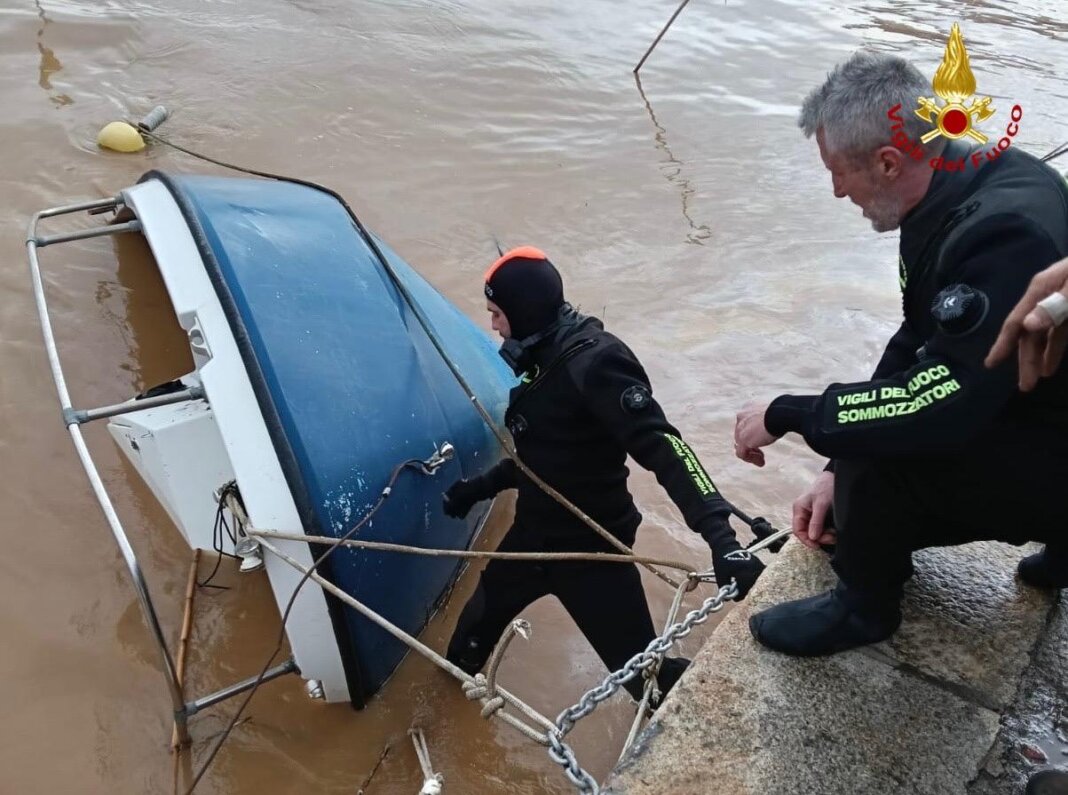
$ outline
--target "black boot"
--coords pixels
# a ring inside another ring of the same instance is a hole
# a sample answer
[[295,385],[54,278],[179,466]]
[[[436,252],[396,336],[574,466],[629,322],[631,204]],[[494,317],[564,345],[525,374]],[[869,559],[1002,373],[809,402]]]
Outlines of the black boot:
[[1055,546],[1047,545],[1041,553],[1037,553],[1026,557],[1019,562],[1017,570],[1022,580],[1029,585],[1040,588],[1056,589],[1068,587],[1068,546]]
[[781,604],[753,615],[750,619],[750,630],[756,640],[766,647],[789,655],[809,657],[833,654],[884,640],[892,635],[901,623],[900,597],[886,597],[877,600],[852,593],[840,583],[835,588],[821,595]]
[[481,670],[487,661],[492,650],[478,638],[473,636],[462,637],[457,635],[451,641],[445,658],[469,675],[473,676]]
[[1053,768],[1040,771],[1029,778],[1024,795],[1068,795],[1068,771]]

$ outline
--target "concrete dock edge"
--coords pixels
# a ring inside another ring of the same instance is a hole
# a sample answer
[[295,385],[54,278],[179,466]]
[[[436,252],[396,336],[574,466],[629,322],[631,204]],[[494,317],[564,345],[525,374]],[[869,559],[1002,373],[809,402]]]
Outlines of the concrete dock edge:
[[1035,761],[1020,753],[1042,731],[1056,730],[1063,701],[1068,654],[1068,621],[1056,595],[1027,587],[1015,577],[1015,564],[1028,548],[985,542],[916,553],[916,575],[907,587],[902,628],[887,642],[827,658],[795,659],[761,648],[751,637],[747,622],[752,613],[782,601],[819,593],[835,582],[827,556],[791,541],[775,559],[747,600],[736,606],[697,655],[693,664],[604,786],[617,795],[685,794],[758,795],[769,793],[883,795],[890,793],[985,795],[1022,791],[1022,782]]

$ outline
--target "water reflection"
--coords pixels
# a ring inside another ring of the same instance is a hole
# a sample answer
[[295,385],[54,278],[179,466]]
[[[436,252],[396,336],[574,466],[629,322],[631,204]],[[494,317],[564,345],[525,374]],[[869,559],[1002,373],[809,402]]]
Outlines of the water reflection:
[[148,244],[141,234],[120,234],[112,237],[117,265],[115,281],[99,281],[96,295],[102,314],[123,338],[128,348],[127,360],[121,366],[133,375],[133,389],[139,392],[191,372],[194,368],[187,338],[179,324],[162,278]]
[[[41,88],[49,92],[53,91],[51,80],[52,75],[62,70],[63,65],[50,47],[45,46],[44,41],[45,30],[51,22],[48,18],[39,0],[34,0],[41,23],[37,33],[37,47],[40,53],[39,76],[38,83]],[[51,101],[59,107],[72,104],[73,100],[69,95],[62,93],[50,93],[49,97]]]
[[666,159],[659,168],[668,181],[679,188],[682,214],[690,229],[685,242],[701,245],[713,235],[709,225],[696,223],[690,212],[690,201],[697,191],[696,187],[683,173],[684,163],[675,156],[667,141],[667,131],[658,120],[650,102],[644,91],[639,73],[635,72],[634,77],[638,91],[656,131],[654,137],[657,148],[666,154]]

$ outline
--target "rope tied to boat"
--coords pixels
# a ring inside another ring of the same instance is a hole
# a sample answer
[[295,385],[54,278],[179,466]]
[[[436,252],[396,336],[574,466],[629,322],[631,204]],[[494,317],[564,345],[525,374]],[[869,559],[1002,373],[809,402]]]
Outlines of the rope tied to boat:
[[[314,560],[310,569],[303,568],[290,558],[286,557],[304,573],[295,587],[282,613],[276,645],[256,678],[254,683],[222,732],[203,763],[194,775],[186,794],[192,795],[199,783],[261,685],[271,665],[283,648],[287,623],[298,595],[309,578],[322,584],[326,582],[315,570],[336,551],[337,546],[331,546]],[[423,464],[416,460],[406,460],[394,467],[388,480],[378,499],[357,523],[342,536],[340,540],[346,540],[355,534],[372,519],[388,498],[394,484],[403,472],[410,466]],[[238,490],[234,489],[223,489],[219,494],[220,502],[225,504],[241,528],[249,528],[251,524]],[[263,541],[264,547],[271,548],[269,542]],[[279,556],[285,554],[275,550]]]
[[484,705],[480,715],[484,718],[490,717],[505,705],[505,700],[497,693],[496,680],[497,672],[509,645],[517,635],[529,640],[532,625],[524,619],[515,619],[510,624],[496,644],[487,665],[486,674],[479,673],[475,674],[473,683],[463,683],[463,690],[468,700],[481,700]]
[[491,717],[506,704],[505,699],[499,695],[492,695],[487,685],[485,674],[479,673],[474,675],[474,682],[466,682],[461,685],[465,696],[468,700],[479,701],[483,704],[480,714],[483,718]]
[[[698,609],[690,612],[681,622],[675,623],[684,595],[701,584],[717,582],[713,571],[688,571],[684,580],[679,584],[662,634],[618,671],[612,673],[553,722],[526,703],[497,685],[496,676],[506,652],[516,636],[529,637],[532,626],[524,619],[513,620],[494,648],[484,674],[469,675],[432,649],[390,622],[320,575],[315,569],[330,552],[340,546],[350,546],[413,554],[551,560],[578,556],[633,565],[633,556],[604,553],[506,553],[431,549],[366,541],[351,537],[367,522],[368,515],[341,538],[315,537],[256,529],[251,523],[237,495],[229,495],[227,503],[243,534],[260,542],[265,549],[303,574],[301,584],[310,579],[459,681],[466,699],[480,702],[482,718],[499,718],[533,741],[548,748],[551,758],[563,767],[566,775],[584,793],[600,793],[599,786],[589,773],[581,766],[564,738],[580,719],[593,712],[597,705],[612,696],[625,683],[639,674],[650,673],[642,703],[628,738],[627,748],[636,736],[655,685],[655,671],[670,648],[738,594],[734,582],[723,586]],[[282,541],[323,543],[331,548],[309,568],[304,566],[274,544]],[[776,547],[790,531],[783,529],[749,546],[752,551]],[[508,705],[522,713],[523,719],[505,710]],[[389,488],[382,491],[379,504],[391,493]],[[407,462],[394,469],[395,475],[411,462]]]
[[330,546],[342,546],[350,548],[440,557],[451,557],[463,559],[505,560],[518,561],[580,561],[622,563],[631,564],[645,562],[689,573],[694,567],[682,562],[654,557],[598,552],[508,552],[430,548],[352,538],[340,539],[330,536],[321,536],[256,529],[249,527],[244,532],[250,537],[304,542]]
[[442,774],[434,772],[430,758],[429,751],[424,733],[421,728],[409,729],[408,733],[412,740],[424,779],[422,787],[417,795],[441,795],[443,790],[444,778]]
[[[723,586],[699,608],[690,612],[681,622],[673,623],[685,593],[704,583],[715,583],[714,571],[689,572],[678,586],[664,632],[619,670],[612,673],[552,721],[496,683],[496,676],[506,652],[516,636],[530,637],[530,623],[520,618],[512,622],[494,648],[484,674],[469,675],[430,647],[398,627],[320,575],[316,569],[337,547],[361,541],[352,537],[369,519],[391,492],[387,486],[372,510],[341,538],[323,538],[330,548],[307,568],[276,545],[283,542],[308,542],[307,536],[259,530],[252,526],[243,505],[235,494],[228,495],[226,501],[242,533],[259,541],[266,550],[303,574],[289,604],[306,581],[311,580],[460,682],[466,699],[480,702],[482,718],[498,718],[541,746],[546,746],[551,758],[557,763],[580,792],[598,795],[600,790],[596,780],[582,767],[565,738],[579,720],[593,712],[600,703],[614,695],[627,681],[659,666],[668,650],[738,594],[734,582]],[[431,550],[393,545],[401,548],[390,550],[416,554],[454,554],[460,557],[468,551]],[[751,545],[753,552],[772,546],[788,531],[780,531]],[[645,709],[639,711],[627,743],[632,742]],[[626,555],[611,555],[611,562],[634,564]],[[391,487],[400,473],[410,462],[405,462],[394,469],[390,482]],[[232,720],[231,727],[255,691],[253,689]],[[549,559],[570,553],[532,553]],[[426,778],[432,793],[440,782]],[[646,682],[646,695],[655,685],[655,678]],[[289,611],[283,613],[283,631]],[[512,714],[506,707],[516,710],[520,715]],[[477,553],[497,556],[505,553]],[[221,739],[207,761],[221,745]]]

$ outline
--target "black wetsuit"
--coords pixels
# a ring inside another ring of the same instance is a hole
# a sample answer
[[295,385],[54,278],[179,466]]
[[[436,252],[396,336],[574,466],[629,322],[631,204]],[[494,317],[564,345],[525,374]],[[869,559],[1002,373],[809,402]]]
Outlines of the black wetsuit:
[[[721,532],[730,509],[695,456],[653,398],[647,376],[634,354],[595,319],[587,318],[535,352],[536,371],[512,391],[506,417],[519,457],[527,466],[625,544],[632,546],[641,517],[627,488],[627,454],[653,472],[683,514],[688,525],[704,535]],[[617,670],[656,636],[636,565],[615,563],[491,561],[483,572],[476,592],[464,608],[449,648],[449,658],[472,673],[480,669],[506,626],[523,608],[544,595],[556,595],[610,670]],[[508,488],[519,488],[515,519],[499,549],[503,551],[619,551],[519,472],[508,458],[476,480],[482,500]],[[633,679],[628,688],[637,698],[641,681]]]
[[[1068,363],[1026,395],[1018,391],[1016,359],[990,371],[982,363],[1005,318],[1036,273],[1068,254],[1068,184],[1056,171],[1015,147],[977,169],[936,173],[925,198],[906,217],[901,225],[900,260],[904,322],[892,337],[870,381],[832,385],[818,396],[780,396],[764,415],[767,429],[777,435],[792,431],[802,434],[812,449],[833,458],[835,478],[834,519],[839,533],[834,565],[846,587],[875,596],[898,597],[902,583],[911,575],[911,550],[987,539],[1068,543],[1068,509],[1059,490],[1068,479]],[[963,157],[970,166],[967,146],[956,141],[947,147],[946,160]],[[970,311],[957,318],[951,310],[968,294]]]

